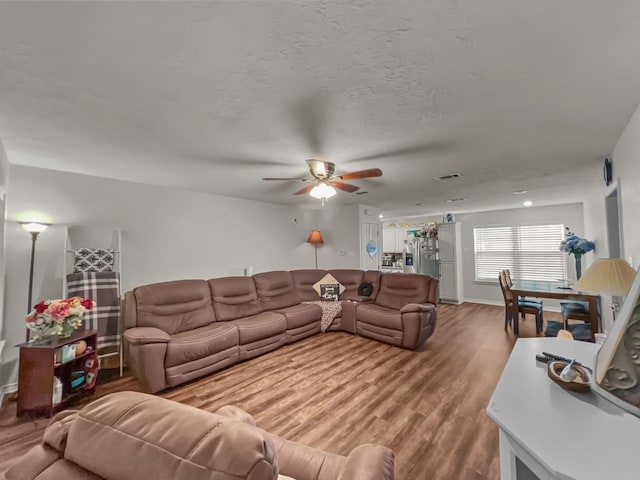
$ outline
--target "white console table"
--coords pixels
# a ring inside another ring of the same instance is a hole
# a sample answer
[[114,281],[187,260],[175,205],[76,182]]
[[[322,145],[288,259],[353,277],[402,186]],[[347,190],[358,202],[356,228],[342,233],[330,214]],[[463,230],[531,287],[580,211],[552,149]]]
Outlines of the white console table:
[[595,344],[555,338],[518,339],[487,409],[488,414],[499,426],[501,480],[557,479],[568,480],[636,480],[640,478],[640,458],[638,447],[640,440],[640,418],[633,416],[592,392],[584,394],[568,392],[547,377],[547,365],[536,361],[535,355],[543,351],[572,358],[592,368],[597,348]]

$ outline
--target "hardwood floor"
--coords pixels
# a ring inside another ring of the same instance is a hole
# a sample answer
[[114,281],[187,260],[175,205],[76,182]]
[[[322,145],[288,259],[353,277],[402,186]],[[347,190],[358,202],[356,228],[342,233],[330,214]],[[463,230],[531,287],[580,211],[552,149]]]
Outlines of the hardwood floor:
[[[354,447],[363,443],[380,443],[393,449],[396,454],[396,478],[402,480],[474,480],[499,478],[497,427],[485,414],[486,407],[514,343],[513,332],[504,330],[504,308],[469,303],[458,306],[440,305],[437,330],[420,351],[408,351],[345,333],[333,333],[315,336],[163,393],[163,397],[211,411],[227,404],[239,406],[255,416],[259,426],[283,437],[345,456]],[[13,400],[0,411],[0,475],[13,460],[40,441],[48,419],[17,419]],[[105,382],[98,386],[96,396],[124,390],[140,390],[137,381],[130,376]],[[535,320],[530,316],[520,326],[521,337],[535,336]],[[545,312],[545,320],[560,316]]]

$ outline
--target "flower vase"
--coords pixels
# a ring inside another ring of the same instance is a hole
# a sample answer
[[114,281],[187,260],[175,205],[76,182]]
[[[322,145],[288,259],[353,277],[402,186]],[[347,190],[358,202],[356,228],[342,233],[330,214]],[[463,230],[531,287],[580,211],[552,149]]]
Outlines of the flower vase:
[[576,280],[580,280],[582,272],[581,259],[581,255],[576,254],[575,256],[575,260]]
[[64,338],[71,336],[75,329],[74,327],[69,320],[65,319],[62,323],[62,329],[59,335],[59,337]]

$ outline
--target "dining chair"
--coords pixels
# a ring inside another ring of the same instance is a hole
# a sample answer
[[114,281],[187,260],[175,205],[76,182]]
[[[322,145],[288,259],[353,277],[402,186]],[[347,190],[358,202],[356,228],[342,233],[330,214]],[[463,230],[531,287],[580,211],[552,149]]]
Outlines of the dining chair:
[[513,322],[514,334],[519,335],[519,319],[517,315],[514,316],[514,300],[518,304],[518,312],[524,316],[528,314],[534,315],[536,319],[536,333],[542,332],[543,320],[543,307],[542,302],[531,302],[519,299],[515,299],[509,285],[507,278],[507,274],[504,270],[499,273],[499,281],[505,304],[505,330]]
[[568,323],[569,319],[579,320],[589,324],[590,320],[589,304],[585,301],[561,301],[561,311],[564,327],[566,330],[568,327]]
[[[528,302],[533,303],[539,303],[542,309],[542,301],[525,297],[526,296],[518,296],[519,300]],[[511,278],[510,271],[509,269],[502,270],[506,273],[505,274],[507,283],[509,288],[513,287],[513,282]],[[524,312],[521,312],[521,313],[522,318],[526,317],[525,316]]]

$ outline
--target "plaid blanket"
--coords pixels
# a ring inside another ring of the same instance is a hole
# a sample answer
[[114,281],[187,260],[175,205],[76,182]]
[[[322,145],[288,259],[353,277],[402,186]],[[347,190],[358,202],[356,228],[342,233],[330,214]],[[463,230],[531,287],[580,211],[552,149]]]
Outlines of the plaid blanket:
[[79,296],[90,299],[96,302],[96,306],[84,313],[85,328],[98,330],[98,353],[102,354],[116,351],[120,343],[119,321],[120,309],[119,295],[120,297],[119,272],[79,272],[67,274],[67,296]]

